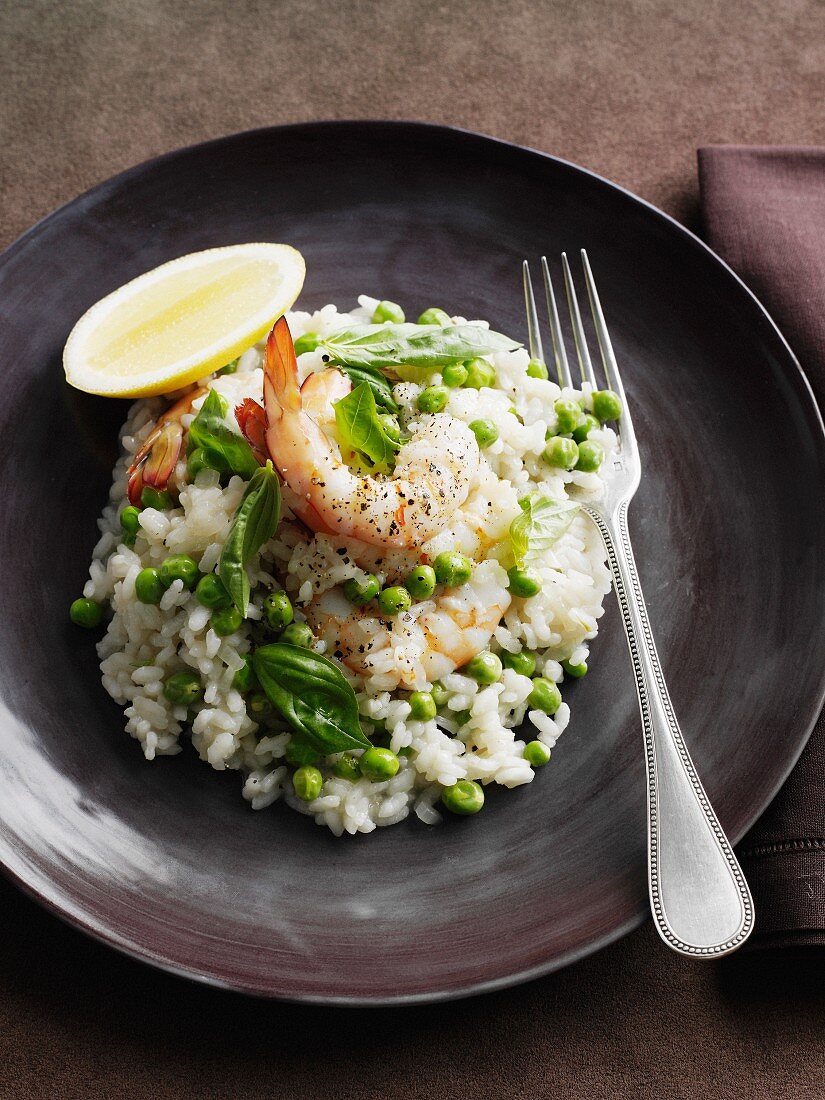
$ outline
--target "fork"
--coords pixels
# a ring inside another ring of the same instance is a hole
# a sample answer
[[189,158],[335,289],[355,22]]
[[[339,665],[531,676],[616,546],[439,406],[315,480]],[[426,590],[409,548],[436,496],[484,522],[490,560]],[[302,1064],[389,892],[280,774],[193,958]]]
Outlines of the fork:
[[[647,774],[648,874],[651,908],[658,933],[676,952],[693,957],[719,957],[739,948],[753,930],[754,910],[750,892],[740,867],[701,784],[677,722],[657,652],[633,554],[627,522],[628,506],[640,483],[641,469],[639,453],[627,400],[586,251],[580,251],[590,306],[607,385],[621,398],[622,411],[617,430],[618,446],[612,455],[603,500],[582,506],[600,531],[606,549],[632,661],[643,726]],[[573,335],[582,382],[598,389],[568,259],[562,252],[561,261]],[[541,263],[554,362],[560,388],[573,385],[547,260],[542,256]],[[528,263],[522,263],[530,355],[544,362],[539,324]]]

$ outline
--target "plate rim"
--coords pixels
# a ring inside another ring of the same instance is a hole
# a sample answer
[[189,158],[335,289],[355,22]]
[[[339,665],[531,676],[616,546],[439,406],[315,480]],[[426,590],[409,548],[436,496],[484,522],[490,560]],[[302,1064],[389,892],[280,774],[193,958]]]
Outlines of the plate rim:
[[[94,199],[169,161],[234,141],[269,138],[277,134],[306,132],[323,128],[343,130],[365,128],[436,134],[538,156],[638,204],[718,265],[732,285],[745,294],[786,355],[785,375],[800,384],[812,417],[812,433],[818,428],[819,447],[825,460],[825,422],[807,375],[772,315],[746,282],[698,235],[662,209],[623,186],[582,165],[537,148],[459,126],[413,119],[322,119],[249,128],[176,148],[134,164],[98,182],[46,214],[0,251],[0,271],[65,211]],[[12,867],[0,849],[0,874],[30,899],[67,924],[132,960],[198,984],[266,1000],[321,1006],[358,1007],[389,1007],[459,1000],[532,981],[573,964],[625,937],[651,918],[648,910],[637,914],[578,948],[529,968],[462,987],[386,996],[286,993],[249,987],[239,980],[232,981],[183,966],[147,948],[140,947],[113,933],[103,922],[90,920],[78,907],[58,901],[58,891],[34,884]],[[746,815],[746,824],[729,838],[736,845],[772,802],[798,762],[825,705],[825,667],[823,663],[816,700],[795,750],[767,796]],[[31,878],[53,887],[51,879],[40,873]]]

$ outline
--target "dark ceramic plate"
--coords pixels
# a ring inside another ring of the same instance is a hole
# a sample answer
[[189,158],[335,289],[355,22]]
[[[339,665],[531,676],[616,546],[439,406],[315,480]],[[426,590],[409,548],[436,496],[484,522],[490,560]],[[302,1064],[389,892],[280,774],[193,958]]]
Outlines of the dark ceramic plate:
[[190,752],[147,765],[99,682],[93,638],[68,624],[66,608],[84,581],[125,405],[71,392],[63,382],[60,353],[71,326],[95,300],[148,268],[195,249],[252,240],[288,241],[304,252],[309,270],[301,306],[351,302],[360,291],[401,301],[411,315],[430,305],[491,320],[499,331],[523,334],[520,261],[587,247],[633,404],[645,475],[629,518],[663,665],[690,749],[725,828],[737,839],[763,809],[799,754],[822,700],[825,641],[825,452],[822,429],[805,380],[773,323],[740,281],[694,237],[658,211],[587,171],[541,154],[455,130],[404,123],[323,123],[245,133],[165,156],[106,182],[43,221],[0,259],[0,464],[3,506],[0,557],[5,597],[0,665],[0,859],[11,877],[53,911],[119,949],[173,971],[241,990],[293,999],[354,1004],[445,998],[520,981],[570,962],[629,931],[647,916],[643,752],[634,686],[618,615],[610,597],[587,677],[566,690],[574,718],[552,761],[526,789],[491,792],[483,814],[429,829],[414,819],[368,837],[339,839],[283,806],[256,814],[241,800],[239,776],[214,773]]

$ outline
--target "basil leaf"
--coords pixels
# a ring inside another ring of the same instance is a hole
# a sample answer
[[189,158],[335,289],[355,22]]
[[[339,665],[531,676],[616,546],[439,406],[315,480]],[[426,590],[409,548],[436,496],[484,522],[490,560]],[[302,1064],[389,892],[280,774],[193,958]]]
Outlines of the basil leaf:
[[377,406],[393,414],[398,413],[398,407],[393,397],[391,382],[376,368],[368,366],[354,366],[342,364],[342,368],[352,382],[354,387],[365,381],[370,386]]
[[515,560],[518,567],[522,568],[526,562],[544,553],[567,531],[579,509],[579,504],[568,500],[558,501],[545,497],[524,498],[518,502],[523,512],[512,521],[509,533]]
[[280,484],[271,462],[267,462],[265,467],[256,466],[236,513],[221,555],[218,572],[221,580],[229,593],[236,608],[245,616],[249,606],[250,587],[246,566],[254,555],[274,534],[280,518],[281,502]]
[[353,367],[393,367],[405,365],[427,370],[497,352],[516,350],[521,344],[503,335],[481,327],[472,325],[422,326],[411,324],[393,325],[363,325],[329,335],[319,343],[319,348],[333,364]]
[[238,475],[248,481],[260,467],[247,441],[224,422],[228,407],[226,402],[216,390],[211,389],[197,415],[189,427],[189,449],[202,448],[206,454],[209,464],[220,471]]
[[377,470],[385,472],[390,468],[395,452],[400,449],[400,444],[389,436],[378,417],[375,399],[370,385],[363,381],[345,397],[333,403],[339,439],[345,458],[348,451],[366,456]]
[[268,698],[296,733],[303,735],[316,751],[324,755],[351,749],[368,748],[371,744],[361,729],[355,693],[337,666],[330,660],[308,649],[277,642],[257,648],[253,656],[254,671]]

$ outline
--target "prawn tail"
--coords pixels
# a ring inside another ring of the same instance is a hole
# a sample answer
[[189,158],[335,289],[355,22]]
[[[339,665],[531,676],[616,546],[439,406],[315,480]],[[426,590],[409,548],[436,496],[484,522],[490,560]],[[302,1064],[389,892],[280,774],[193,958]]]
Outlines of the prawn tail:
[[239,426],[243,435],[249,444],[257,461],[264,466],[268,456],[266,442],[266,431],[267,425],[265,409],[252,398],[246,398],[235,408],[235,415]]
[[136,455],[128,471],[127,493],[131,504],[139,507],[144,486],[149,486],[160,491],[165,489],[178,461],[182,448],[184,430],[178,421],[173,420],[163,423],[159,422]]
[[[296,357],[292,337],[285,317],[281,317],[274,325],[267,339],[264,366],[266,385],[266,403],[267,419],[270,423],[279,419],[282,412],[298,412],[301,408],[301,401]],[[270,408],[272,399],[279,408]]]

